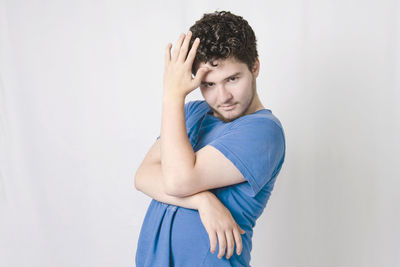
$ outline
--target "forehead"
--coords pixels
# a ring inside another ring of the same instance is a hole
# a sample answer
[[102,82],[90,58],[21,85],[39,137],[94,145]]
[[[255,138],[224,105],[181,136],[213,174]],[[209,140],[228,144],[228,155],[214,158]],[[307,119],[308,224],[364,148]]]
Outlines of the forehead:
[[247,69],[247,65],[245,63],[235,60],[237,59],[231,58],[227,58],[229,59],[221,59],[215,60],[214,59],[213,64],[217,66],[212,66],[209,62],[205,63],[200,63],[199,68],[202,67],[206,67],[211,70],[210,71],[206,73],[206,74],[203,79],[203,82],[212,82],[219,81],[225,79],[234,74],[238,72],[245,73]]

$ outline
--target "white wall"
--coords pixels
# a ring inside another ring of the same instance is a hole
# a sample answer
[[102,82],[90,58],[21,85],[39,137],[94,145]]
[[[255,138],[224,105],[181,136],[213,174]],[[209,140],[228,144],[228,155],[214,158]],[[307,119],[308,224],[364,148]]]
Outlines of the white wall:
[[[159,132],[160,127],[163,57],[165,44],[172,42],[205,13],[221,10],[229,10],[244,17],[255,30],[262,67],[257,83],[261,100],[281,121],[285,129],[287,144],[286,161],[266,209],[256,225],[251,266],[304,267],[336,266],[341,267],[385,267],[400,266],[400,207],[400,166],[399,162],[400,144],[400,3],[394,0],[378,1],[204,1],[56,1],[0,0],[0,266],[133,266],[137,240],[141,224],[150,199],[134,189],[133,174]],[[193,92],[187,100],[202,98],[199,92]]]

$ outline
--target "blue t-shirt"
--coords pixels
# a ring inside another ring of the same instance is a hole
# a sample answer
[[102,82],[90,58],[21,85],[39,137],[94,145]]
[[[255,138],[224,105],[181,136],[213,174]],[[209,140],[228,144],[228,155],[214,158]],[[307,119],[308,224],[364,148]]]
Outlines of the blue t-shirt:
[[225,256],[221,259],[217,258],[219,246],[214,254],[210,252],[210,244],[208,235],[201,221],[198,211],[159,202],[153,199],[146,213],[139,237],[135,260],[138,267],[146,266],[159,267],[173,266],[177,267],[218,266],[249,266],[252,243],[253,228],[257,219],[262,213],[272,192],[276,178],[280,171],[285,157],[285,137],[281,123],[272,113],[269,109],[263,109],[241,117],[231,122],[225,122],[214,116],[208,104],[202,99],[185,104],[185,117],[188,137],[195,152],[207,145],[213,146],[225,155],[240,171],[247,181],[245,182],[211,190],[229,210],[237,223],[246,233],[242,235],[243,249],[241,255],[237,255],[236,251],[228,261]]

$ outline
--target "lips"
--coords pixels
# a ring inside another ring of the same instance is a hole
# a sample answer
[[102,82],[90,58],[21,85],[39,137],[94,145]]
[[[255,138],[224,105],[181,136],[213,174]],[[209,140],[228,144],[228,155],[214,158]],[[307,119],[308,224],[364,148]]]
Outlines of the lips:
[[226,110],[230,110],[234,108],[235,104],[231,104],[233,105],[229,105],[221,106],[221,109]]

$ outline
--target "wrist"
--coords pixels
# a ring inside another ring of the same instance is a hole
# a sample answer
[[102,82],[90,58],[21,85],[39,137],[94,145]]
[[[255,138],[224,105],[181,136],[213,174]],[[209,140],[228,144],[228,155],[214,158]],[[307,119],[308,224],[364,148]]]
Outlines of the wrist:
[[185,101],[186,95],[180,93],[172,92],[168,90],[164,90],[162,98],[163,105],[165,103],[176,103],[174,102],[180,103]]
[[217,198],[212,192],[208,191],[203,191],[203,192],[196,194],[196,204],[198,211],[200,211],[205,208],[209,207]]

